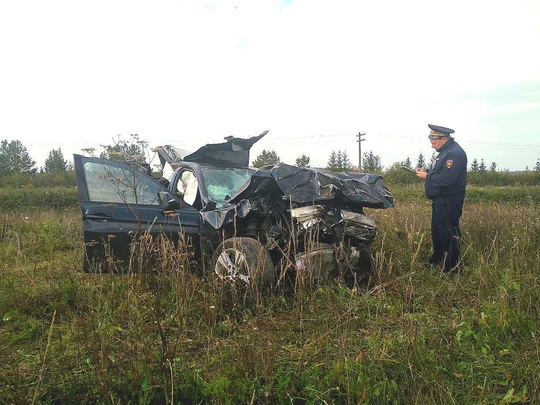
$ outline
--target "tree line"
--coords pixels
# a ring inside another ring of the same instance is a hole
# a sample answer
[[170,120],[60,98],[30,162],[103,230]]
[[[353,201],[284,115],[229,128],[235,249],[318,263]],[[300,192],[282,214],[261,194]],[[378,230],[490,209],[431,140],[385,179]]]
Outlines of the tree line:
[[[0,175],[3,176],[15,174],[35,174],[38,170],[35,166],[36,162],[31,158],[26,148],[21,141],[17,140],[8,141],[3,139],[0,143]],[[61,148],[50,150],[44,165],[41,169],[41,172],[48,172],[46,173],[67,171],[71,168],[67,161],[64,157]]]
[[[0,142],[0,176],[16,174],[25,174],[66,172],[72,169],[72,164],[64,156],[61,148],[50,150],[44,164],[39,170],[35,166],[36,162],[30,156],[26,147],[18,140],[9,141],[5,139]],[[130,161],[142,163],[147,161],[147,152],[148,142],[140,140],[138,134],[131,134],[128,140],[124,140],[119,137],[109,145],[100,145],[103,149],[99,155],[100,158],[111,159],[122,161]],[[94,157],[96,148],[88,148],[81,151]]]
[[[365,172],[383,174],[388,171],[398,168],[421,168],[428,169],[436,154],[434,153],[429,161],[426,158],[422,153],[419,154],[414,165],[408,156],[404,161],[393,163],[389,168],[385,169],[379,156],[370,151],[362,154],[362,171]],[[359,171],[358,167],[351,164],[351,162],[346,151],[337,150],[339,151],[332,151],[328,160],[325,168],[334,172],[351,171]],[[269,151],[263,150],[261,154],[252,162],[252,167],[259,167],[270,166],[281,162],[280,158],[274,150]],[[471,162],[469,172],[478,173],[494,172],[498,171],[496,162],[492,162],[488,168],[484,162],[484,159],[480,159],[480,163],[475,157]],[[303,155],[296,159],[296,165],[302,167],[309,167],[310,157]],[[526,167],[524,171],[533,171],[540,172],[540,157],[532,170]]]
[[[38,169],[25,146],[18,140],[9,141],[4,139],[0,143],[0,180],[0,186],[10,185],[4,180],[9,177],[16,179],[13,183],[19,182],[21,176],[41,174],[55,175],[57,179],[59,174],[73,172],[72,163],[65,159],[61,148],[50,150],[43,166]],[[410,183],[417,180],[415,174],[403,169],[412,169],[418,167],[427,169],[435,155],[434,153],[429,160],[420,152],[414,164],[408,156],[404,161],[394,163],[388,168],[383,167],[381,157],[370,151],[363,153],[361,161],[361,171],[384,175],[393,182],[400,183]],[[94,147],[81,151],[85,154],[102,158],[150,164],[152,159],[148,150],[148,142],[141,140],[138,134],[130,134],[129,139],[121,139],[120,136],[109,145],[101,145],[102,150],[98,154]],[[359,171],[358,167],[353,165],[346,151],[331,151],[325,169],[336,172],[350,172]],[[479,162],[475,157],[470,164],[469,172],[471,179],[487,179],[486,175],[496,179],[500,178],[497,174],[509,173],[506,171],[499,171],[495,162],[487,166],[482,158]],[[258,168],[274,165],[281,162],[279,155],[273,150],[263,150],[252,162],[252,166]],[[310,167],[310,157],[303,154],[296,159],[295,164],[300,167]],[[540,157],[532,169],[526,167],[524,172],[540,172]],[[67,181],[74,186],[74,175],[71,180]]]

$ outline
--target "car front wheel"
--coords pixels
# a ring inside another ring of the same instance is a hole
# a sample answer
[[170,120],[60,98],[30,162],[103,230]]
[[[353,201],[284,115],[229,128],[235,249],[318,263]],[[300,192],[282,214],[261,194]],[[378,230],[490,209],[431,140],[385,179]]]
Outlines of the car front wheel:
[[251,286],[263,287],[271,284],[275,277],[275,270],[271,258],[269,254],[256,239],[244,237],[237,237],[228,239],[221,243],[214,254],[212,263],[214,272],[219,278],[235,282],[239,281]]

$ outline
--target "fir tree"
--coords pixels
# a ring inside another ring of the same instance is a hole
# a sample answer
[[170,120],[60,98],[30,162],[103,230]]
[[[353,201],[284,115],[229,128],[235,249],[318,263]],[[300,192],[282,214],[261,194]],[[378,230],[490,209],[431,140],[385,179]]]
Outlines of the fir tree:
[[338,150],[338,152],[336,156],[336,158],[337,172],[342,171],[343,165],[343,155],[341,151],[342,150]]
[[300,157],[296,158],[296,165],[299,167],[309,167],[310,159],[308,156],[304,155],[303,155]]
[[478,172],[479,170],[479,166],[478,162],[476,158],[475,157],[471,164],[470,171],[473,172]]
[[349,158],[347,153],[346,150],[344,150],[341,157],[341,168],[340,166],[341,171],[350,171],[352,167],[352,165]]
[[407,157],[405,161],[402,164],[402,166],[412,169],[412,166],[411,161],[409,157]]
[[48,156],[44,163],[44,171],[48,173],[55,172],[67,172],[68,162],[64,158],[62,153],[61,148],[57,149],[54,149],[50,151]]
[[36,162],[32,160],[25,146],[18,140],[13,140],[9,142],[3,139],[0,143],[0,175],[7,175],[17,173],[29,174],[35,172],[37,168],[33,168]]
[[486,166],[483,159],[482,158],[480,164],[478,168],[480,173],[485,173],[486,171]]
[[326,168],[331,171],[337,172],[339,170],[338,165],[337,155],[335,151],[332,151],[332,152],[327,163],[327,167]]
[[417,159],[416,167],[419,168],[425,169],[427,165],[426,161],[425,160],[424,155],[421,153],[420,153]]
[[274,165],[280,163],[280,159],[279,157],[274,150],[268,151],[264,150],[256,158],[252,163],[253,167],[257,167],[258,168],[269,165]]
[[380,157],[376,155],[374,155],[372,151],[368,152],[365,152],[362,159],[362,164],[363,172],[379,173],[382,172],[383,168]]

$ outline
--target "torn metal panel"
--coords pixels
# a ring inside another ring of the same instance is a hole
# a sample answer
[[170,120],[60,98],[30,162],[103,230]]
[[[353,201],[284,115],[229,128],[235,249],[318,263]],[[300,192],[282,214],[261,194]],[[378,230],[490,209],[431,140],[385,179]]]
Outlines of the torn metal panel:
[[191,152],[168,145],[155,147],[153,150],[158,153],[161,165],[164,167],[167,162],[173,167],[181,162],[193,162],[201,164],[249,167],[249,152],[252,146],[270,131],[266,130],[259,135],[246,139],[229,136],[225,138],[226,142],[205,145],[194,152]]
[[215,165],[229,165],[246,167],[249,166],[249,151],[252,146],[270,131],[265,131],[259,135],[246,139],[233,137],[231,136],[226,138],[226,142],[215,144],[208,144],[202,147],[195,152],[184,157],[184,161]]
[[152,149],[157,153],[160,160],[161,165],[163,166],[167,163],[174,167],[176,163],[177,164],[184,160],[184,157],[192,153],[191,152],[169,145],[162,146],[158,146]]
[[227,204],[219,208],[208,207],[200,212],[204,222],[216,229],[220,229],[226,225],[232,223],[237,218],[244,218],[251,214],[256,213],[265,214],[272,207],[268,197],[262,197],[264,198],[252,199],[244,199],[235,204]]
[[319,205],[313,205],[311,206],[306,206],[290,209],[291,217],[299,223],[304,229],[308,229],[317,224],[321,221],[322,215],[326,207]]
[[335,252],[332,244],[324,244],[317,244],[308,252],[298,253],[294,255],[294,260],[295,270],[302,273],[305,281],[311,284],[319,282],[323,282],[328,279],[330,275],[336,271],[337,267],[337,262],[335,258]]
[[365,215],[344,210],[341,210],[341,215],[344,226],[344,234],[349,237],[367,244],[369,244],[374,241],[378,233],[378,230],[375,221]]

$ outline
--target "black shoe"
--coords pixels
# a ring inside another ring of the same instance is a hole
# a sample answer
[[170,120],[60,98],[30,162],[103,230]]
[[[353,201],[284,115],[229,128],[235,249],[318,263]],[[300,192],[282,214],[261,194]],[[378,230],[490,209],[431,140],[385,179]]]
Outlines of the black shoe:
[[458,265],[451,266],[449,265],[445,265],[442,270],[443,274],[453,275],[460,274],[462,270],[462,266]]
[[428,264],[431,265],[436,265],[440,264],[443,260],[444,256],[439,254],[434,254],[436,253],[432,254],[428,261]]

